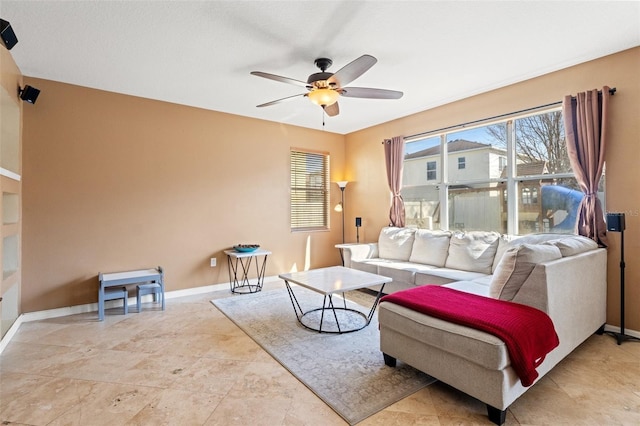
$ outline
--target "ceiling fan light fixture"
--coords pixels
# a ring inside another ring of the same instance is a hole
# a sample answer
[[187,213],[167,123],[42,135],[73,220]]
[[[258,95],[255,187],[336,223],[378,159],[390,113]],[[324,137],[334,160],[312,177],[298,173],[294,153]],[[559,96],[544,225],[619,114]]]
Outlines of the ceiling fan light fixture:
[[339,93],[333,89],[325,88],[319,88],[315,89],[308,93],[308,98],[315,104],[319,106],[324,107],[332,105],[337,101],[339,97]]

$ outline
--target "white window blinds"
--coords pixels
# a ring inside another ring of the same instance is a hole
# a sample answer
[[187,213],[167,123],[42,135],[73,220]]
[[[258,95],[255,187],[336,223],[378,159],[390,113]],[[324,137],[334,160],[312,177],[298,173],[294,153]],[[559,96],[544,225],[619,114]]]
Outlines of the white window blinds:
[[291,196],[290,204],[291,212],[291,231],[317,230],[328,230],[329,188],[329,155],[325,153],[296,150],[292,149],[290,154],[291,162],[291,186],[290,190]]

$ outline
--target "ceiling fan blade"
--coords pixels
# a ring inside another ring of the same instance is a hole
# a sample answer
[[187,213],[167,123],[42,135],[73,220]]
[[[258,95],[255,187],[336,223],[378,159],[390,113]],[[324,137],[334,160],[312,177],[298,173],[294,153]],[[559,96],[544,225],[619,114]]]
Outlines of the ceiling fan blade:
[[377,61],[375,57],[365,54],[346,65],[329,78],[327,82],[336,84],[338,87],[342,87],[350,83],[359,77],[372,67]]
[[249,74],[272,80],[304,87],[307,87],[308,85],[306,82],[286,77],[276,75],[268,73],[256,71],[253,71]]
[[339,109],[338,102],[336,102],[331,105],[324,107],[324,110],[327,115],[331,117],[336,116],[339,114]]
[[308,94],[304,93],[306,94],[299,94],[283,98],[269,102],[262,104],[256,106],[258,107],[264,107],[269,106],[300,97],[306,96]]
[[370,88],[354,87],[344,87],[340,92],[342,96],[356,98],[383,99],[399,99],[403,96],[403,92],[383,89]]

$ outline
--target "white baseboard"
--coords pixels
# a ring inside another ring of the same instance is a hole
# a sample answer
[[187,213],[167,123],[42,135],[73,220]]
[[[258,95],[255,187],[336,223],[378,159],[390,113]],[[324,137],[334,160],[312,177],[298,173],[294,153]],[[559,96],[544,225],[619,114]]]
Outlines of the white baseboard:
[[[23,323],[40,320],[91,312],[97,312],[98,308],[98,302],[48,310],[32,312],[19,315],[17,319],[0,341],[0,355]],[[230,283],[222,283],[205,286],[165,292],[165,296],[167,300],[183,297],[230,289]],[[120,306],[120,302],[116,300],[105,302],[105,309],[112,308]],[[633,330],[625,329],[625,334],[633,337],[640,338],[640,332]],[[616,332],[620,332],[620,327],[605,324],[605,331]],[[264,283],[281,281],[280,277],[274,276],[264,278]],[[153,295],[145,295],[142,300],[146,302],[152,300]],[[129,298],[128,305],[136,304],[135,298]]]
[[[20,314],[14,323],[0,341],[0,355],[23,323],[66,316],[91,312],[97,312],[98,308],[98,302],[91,303],[28,313]],[[205,286],[172,291],[168,291],[164,294],[167,300],[188,296],[196,295],[223,290],[230,289],[230,283],[222,283]],[[105,301],[105,309],[113,308],[122,306],[121,302],[117,300]],[[269,277],[265,277],[263,283],[281,281],[280,277],[274,276]],[[128,300],[128,306],[136,305],[136,298],[131,296]],[[147,302],[152,300],[153,295],[146,295],[142,297],[142,301]]]
[[5,348],[17,332],[19,328],[23,322],[23,315],[19,315],[15,322],[11,326],[7,332],[0,341],[0,353],[1,355]]
[[[626,328],[625,329],[625,335],[631,336],[640,339],[640,332],[634,330],[630,330]],[[620,331],[620,327],[616,326],[612,326],[607,324],[606,326],[605,324],[605,331],[619,333]]]

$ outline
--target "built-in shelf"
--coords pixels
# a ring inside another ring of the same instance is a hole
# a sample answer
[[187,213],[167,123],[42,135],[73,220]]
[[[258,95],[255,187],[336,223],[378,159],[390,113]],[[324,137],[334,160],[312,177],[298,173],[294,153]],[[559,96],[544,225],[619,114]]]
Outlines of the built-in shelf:
[[20,224],[18,223],[13,223],[15,224],[10,224],[2,225],[2,236],[7,237],[5,236],[16,235],[20,233]]
[[21,180],[21,175],[17,173],[7,169],[0,167],[0,175],[7,177],[14,180],[19,181]]
[[2,223],[5,225],[16,224],[19,220],[19,195],[14,193],[2,192]]
[[6,333],[19,316],[19,305],[20,287],[18,281],[5,289],[3,288],[2,300],[0,314],[0,330],[2,337]]
[[[5,74],[3,66],[2,84],[0,88],[0,190],[2,196],[0,200],[0,235],[2,255],[1,260],[2,279],[0,281],[0,297],[3,301],[0,305],[0,337],[4,336],[7,331],[15,322],[19,314],[21,287],[21,257],[19,248],[21,243],[21,120],[22,104],[17,96],[14,88],[21,84],[21,78],[16,77],[14,82],[12,76]],[[7,52],[1,52],[4,60]],[[8,92],[6,87],[13,87]]]
[[19,280],[19,271],[6,271],[6,274],[3,270],[2,285],[2,290],[3,292],[8,288],[12,286],[18,282]]
[[16,275],[17,271],[17,269],[13,270],[3,270],[3,278],[2,276],[3,281],[3,285],[8,285],[13,279]]
[[3,237],[2,244],[2,262],[3,280],[5,280],[15,273],[18,269],[19,263],[18,239],[18,235],[12,235]]
[[2,112],[0,131],[0,173],[4,174],[9,173],[19,177],[20,167],[20,108],[14,92],[12,97],[3,87],[0,99],[0,105]]

